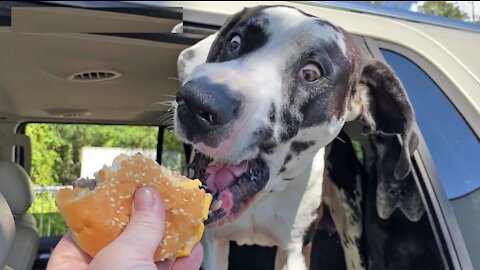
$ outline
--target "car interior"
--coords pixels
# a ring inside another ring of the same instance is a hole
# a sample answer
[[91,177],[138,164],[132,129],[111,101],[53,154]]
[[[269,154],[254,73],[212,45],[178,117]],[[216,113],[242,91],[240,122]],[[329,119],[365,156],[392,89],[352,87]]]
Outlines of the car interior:
[[[63,231],[55,235],[44,235],[39,227],[40,221],[31,208],[36,200],[35,179],[31,179],[32,157],[32,139],[27,136],[25,131],[28,124],[35,123],[76,125],[83,124],[100,126],[106,125],[157,127],[159,132],[156,149],[157,160],[161,160],[164,135],[172,125],[169,102],[173,100],[180,85],[177,72],[177,57],[181,51],[215,31],[219,26],[196,24],[182,21],[182,10],[174,8],[140,8],[131,3],[127,7],[91,8],[66,6],[62,4],[30,2],[8,2],[0,5],[0,223],[0,269],[45,269],[51,252],[62,236]],[[314,233],[310,269],[346,269],[343,253],[338,235],[326,227],[320,226]],[[231,242],[230,269],[273,269],[275,248],[251,246],[239,246]],[[432,199],[422,195],[427,212],[424,224],[415,229],[427,233],[435,245],[429,247],[438,256],[441,267],[448,268],[449,260],[445,253],[446,245],[439,236],[436,218],[430,211]],[[359,123],[350,123],[344,129],[357,146],[356,151],[367,171],[371,169],[374,159],[374,151],[367,136],[362,135],[362,129]],[[193,157],[189,145],[183,145],[183,154],[188,162]],[[422,194],[421,175],[415,172],[415,187]],[[401,236],[408,230],[396,232]],[[427,265],[429,260],[422,258]]]
[[[176,64],[178,54],[189,45],[200,39],[201,35],[170,34],[171,30],[181,22],[182,14],[177,10],[123,10],[107,11],[60,7],[55,5],[14,2],[2,4],[0,16],[1,69],[0,82],[0,139],[3,156],[0,165],[0,207],[1,211],[0,234],[0,268],[23,269],[43,269],[53,248],[62,236],[39,236],[35,217],[28,210],[34,201],[33,183],[29,176],[31,157],[29,140],[16,129],[21,123],[84,123],[157,126],[162,124],[159,118],[168,113],[164,102],[172,99],[178,87]],[[17,147],[17,160],[23,167],[12,160],[12,145]],[[122,33],[127,33],[133,37],[122,37]]]

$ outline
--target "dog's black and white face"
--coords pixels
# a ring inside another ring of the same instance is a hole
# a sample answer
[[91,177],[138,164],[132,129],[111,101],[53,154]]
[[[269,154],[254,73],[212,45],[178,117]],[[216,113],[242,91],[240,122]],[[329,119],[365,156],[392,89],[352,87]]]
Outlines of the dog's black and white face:
[[389,68],[380,62],[371,60],[355,43],[350,35],[338,27],[293,8],[276,6],[246,9],[230,18],[217,34],[182,52],[179,59],[179,74],[182,81],[182,87],[177,96],[174,124],[177,136],[186,142],[191,143],[198,152],[193,166],[197,176],[206,183],[216,198],[209,220],[217,227],[235,219],[256,199],[269,192],[281,191],[293,178],[298,176],[318,149],[325,146],[337,136],[346,121],[360,117],[369,130],[404,134],[412,115],[411,108],[403,109],[408,111],[399,116],[395,115],[398,125],[373,113],[386,109],[399,113],[398,106],[377,109],[372,107],[388,105],[383,102],[376,103],[372,88],[389,86],[401,89],[400,93],[393,88],[393,97],[386,102],[408,101],[400,84]]

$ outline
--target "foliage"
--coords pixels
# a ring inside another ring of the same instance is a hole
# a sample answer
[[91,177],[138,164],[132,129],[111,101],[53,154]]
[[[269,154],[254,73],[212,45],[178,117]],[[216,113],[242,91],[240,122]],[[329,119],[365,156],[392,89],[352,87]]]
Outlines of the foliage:
[[[52,124],[29,124],[26,130],[26,134],[30,137],[32,146],[32,171],[31,175],[32,179],[37,186],[63,185],[68,184],[80,175],[81,148],[84,146],[156,149],[157,143],[158,127],[131,126],[82,125]],[[183,147],[171,132],[165,132],[164,139],[164,151],[173,151],[183,153]]]
[[387,3],[393,6],[398,8],[402,6],[403,4],[411,2],[412,1],[368,1],[369,3],[379,5],[386,5]]
[[352,145],[356,155],[357,159],[364,165],[365,165],[365,157],[364,150],[362,145],[359,141],[353,140],[352,141]]
[[[49,186],[70,185],[72,181],[80,176],[81,162],[81,150],[82,146],[156,149],[157,145],[158,127],[132,126],[88,125],[74,124],[27,124],[26,135],[30,137],[32,149],[32,163],[31,178],[36,186]],[[37,219],[37,227],[42,236],[46,236],[49,232],[63,234],[65,226],[57,209],[51,192],[42,192],[37,194],[35,201],[30,210]],[[171,131],[165,131],[163,149],[163,164],[177,170],[185,169],[181,165],[186,163],[183,153],[183,146]]]
[[[420,5],[418,7],[418,12],[429,14],[461,20],[466,20],[469,16],[464,12],[454,3],[447,1],[425,1]],[[379,5],[385,5],[390,4],[388,5],[399,7],[404,3],[415,3],[412,1],[368,1],[369,3]]]
[[37,222],[37,231],[40,236],[54,236],[63,235],[68,229],[66,224],[60,213],[56,212],[48,212],[42,213],[38,212],[33,214]]
[[455,19],[464,20],[468,18],[468,16],[465,12],[461,11],[459,7],[453,3],[445,1],[425,1],[422,5],[418,6],[418,11],[424,13],[451,18]]
[[32,162],[33,164],[31,172],[31,177],[36,185],[46,186],[58,184],[59,174],[57,168],[63,164],[60,156],[57,151],[61,146],[61,142],[55,131],[49,125],[41,124],[33,126],[28,126],[26,134],[30,137],[32,144]]

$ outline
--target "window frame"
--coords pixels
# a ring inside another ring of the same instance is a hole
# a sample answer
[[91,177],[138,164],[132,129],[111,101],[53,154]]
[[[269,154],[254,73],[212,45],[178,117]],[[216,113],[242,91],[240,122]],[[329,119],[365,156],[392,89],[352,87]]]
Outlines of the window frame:
[[[417,123],[415,123],[414,130],[417,134],[419,138],[419,143],[418,148],[413,157],[414,167],[417,175],[415,176],[417,183],[423,192],[424,200],[433,212],[427,211],[431,223],[435,224],[434,232],[444,246],[442,256],[447,265],[455,269],[473,269],[473,265],[461,231],[454,212],[441,181],[426,142]],[[365,42],[373,57],[380,59],[386,63],[385,59],[380,49],[388,50],[398,54],[404,57],[419,67],[438,87],[449,100],[477,138],[479,137],[480,131],[476,125],[472,123],[474,118],[478,116],[465,98],[461,95],[461,91],[442,74],[436,67],[421,56],[413,51],[404,47],[392,43],[365,37]],[[450,255],[449,258],[445,258],[446,252]],[[418,178],[424,179],[420,182]]]

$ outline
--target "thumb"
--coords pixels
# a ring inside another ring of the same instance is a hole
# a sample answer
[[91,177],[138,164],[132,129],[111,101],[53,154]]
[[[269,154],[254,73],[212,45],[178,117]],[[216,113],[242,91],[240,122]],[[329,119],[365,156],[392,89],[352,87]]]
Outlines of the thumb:
[[132,251],[141,252],[142,255],[146,256],[150,259],[152,259],[158,246],[163,238],[165,222],[165,212],[162,199],[156,190],[149,187],[137,189],[134,195],[134,210],[131,216],[130,221],[120,236],[115,241],[128,244],[128,245]]

